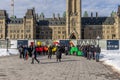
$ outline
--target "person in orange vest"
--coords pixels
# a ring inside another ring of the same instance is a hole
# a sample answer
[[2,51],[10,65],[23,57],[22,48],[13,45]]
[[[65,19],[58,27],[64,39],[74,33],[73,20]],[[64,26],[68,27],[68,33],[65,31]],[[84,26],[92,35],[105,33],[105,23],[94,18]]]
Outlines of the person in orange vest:
[[48,48],[49,47],[45,46],[43,48],[44,55],[47,55],[48,53]]

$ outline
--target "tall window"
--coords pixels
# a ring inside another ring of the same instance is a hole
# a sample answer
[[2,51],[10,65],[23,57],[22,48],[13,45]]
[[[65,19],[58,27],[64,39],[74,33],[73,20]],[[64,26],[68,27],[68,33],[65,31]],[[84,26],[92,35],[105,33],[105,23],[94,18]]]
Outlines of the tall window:
[[19,34],[17,34],[17,38],[19,38]]
[[3,38],[3,34],[1,34],[1,38]]
[[31,38],[31,35],[29,33],[29,38]]
[[21,38],[23,38],[23,35],[21,35]]
[[74,18],[71,20],[72,26],[76,26],[76,23]]

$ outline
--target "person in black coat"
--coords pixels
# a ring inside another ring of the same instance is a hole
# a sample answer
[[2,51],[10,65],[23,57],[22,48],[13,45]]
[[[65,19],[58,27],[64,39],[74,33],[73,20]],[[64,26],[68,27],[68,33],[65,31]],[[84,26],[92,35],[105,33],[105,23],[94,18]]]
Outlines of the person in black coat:
[[57,63],[58,61],[61,62],[62,54],[62,49],[59,45],[57,49],[56,55]]
[[52,51],[53,47],[51,45],[49,48],[48,59],[51,59],[52,55]]
[[96,50],[96,62],[99,62],[99,58],[101,51],[101,47],[100,49],[99,45],[97,45]]

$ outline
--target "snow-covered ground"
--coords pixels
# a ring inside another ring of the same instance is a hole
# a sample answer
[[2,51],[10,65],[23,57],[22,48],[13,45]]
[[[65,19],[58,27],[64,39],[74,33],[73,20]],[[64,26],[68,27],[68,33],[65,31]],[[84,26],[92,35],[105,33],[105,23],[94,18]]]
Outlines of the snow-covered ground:
[[0,56],[6,56],[13,55],[17,55],[19,53],[17,49],[8,49],[8,51],[5,49],[0,49]]
[[[102,61],[106,64],[111,66],[120,72],[120,50],[102,50],[101,53],[100,57],[100,61]],[[6,49],[0,49],[0,56],[8,56],[12,54],[13,55],[17,55],[19,53],[17,49],[9,49],[8,53]]]
[[100,61],[102,61],[106,64],[111,66],[119,72],[120,72],[120,50],[102,50],[100,57]]

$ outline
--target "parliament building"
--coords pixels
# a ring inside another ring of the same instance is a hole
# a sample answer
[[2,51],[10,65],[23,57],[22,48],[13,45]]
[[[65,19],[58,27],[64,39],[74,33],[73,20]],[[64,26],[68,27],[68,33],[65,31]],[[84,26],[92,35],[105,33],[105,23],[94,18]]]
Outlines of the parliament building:
[[45,18],[44,14],[41,14],[39,17],[35,11],[35,8],[29,9],[26,12],[24,18],[8,17],[6,10],[0,10],[0,38],[1,40],[5,40],[7,37],[12,40],[21,39],[26,39],[30,40],[35,39],[50,39],[54,40],[61,39],[96,39],[97,35],[98,36],[102,39],[120,39],[120,6],[118,6],[118,10],[116,14],[114,16],[108,17],[99,17],[97,12],[95,17],[92,12],[90,17],[82,17],[81,14],[82,14],[81,7],[81,0],[67,0],[66,3],[66,16],[61,18],[59,14],[57,14],[57,17],[54,13],[52,18]]

